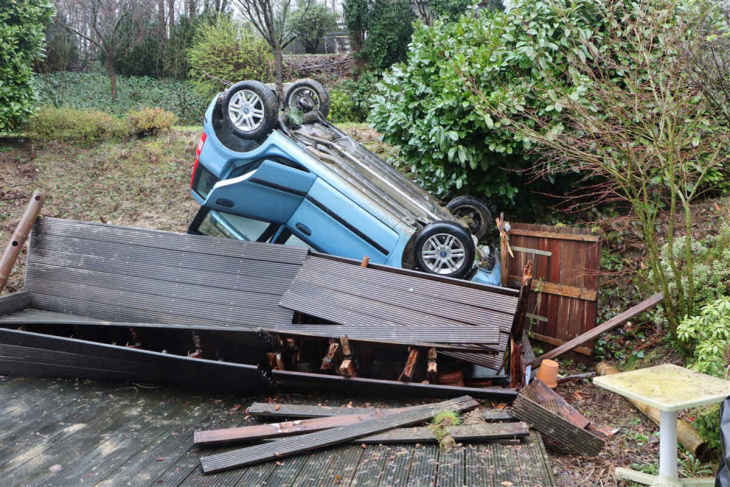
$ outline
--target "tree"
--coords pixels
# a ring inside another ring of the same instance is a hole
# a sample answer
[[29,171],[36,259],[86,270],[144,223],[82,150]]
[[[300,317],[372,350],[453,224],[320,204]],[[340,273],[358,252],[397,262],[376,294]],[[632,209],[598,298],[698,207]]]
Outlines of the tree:
[[[730,163],[730,128],[721,113],[693,80],[687,53],[697,53],[706,38],[727,36],[730,31],[722,13],[713,0],[646,0],[605,2],[601,0],[572,1],[558,0],[539,0],[554,16],[549,28],[562,33],[560,43],[540,37],[541,29],[531,24],[531,56],[537,64],[531,76],[522,76],[513,82],[485,85],[479,66],[489,56],[510,56],[493,45],[471,58],[454,59],[454,66],[472,93],[471,101],[487,126],[495,130],[508,130],[525,144],[532,144],[542,157],[536,171],[540,175],[580,171],[592,184],[583,186],[578,196],[590,199],[590,206],[607,201],[627,202],[641,227],[652,281],[665,295],[664,310],[672,333],[682,319],[693,313],[695,288],[692,247],[692,202],[708,189],[708,175]],[[668,266],[663,266],[658,225],[661,217],[667,222],[666,239]],[[521,67],[505,62],[504,72]],[[527,101],[538,96],[543,101],[538,106]]]
[[269,80],[271,73],[271,53],[266,42],[265,44],[248,25],[242,25],[222,15],[214,22],[202,29],[194,45],[188,49],[190,69],[190,78],[194,83],[198,92],[205,96],[209,97],[226,88],[231,83],[246,79]]
[[115,70],[122,57],[145,39],[149,16],[152,6],[146,0],[67,0],[66,7],[70,10],[75,10],[81,18],[82,26],[75,27],[69,24],[61,24],[66,28],[98,49],[103,58],[110,80],[112,98],[115,103],[117,99],[117,91]]
[[10,2],[4,2],[0,12],[0,132],[14,129],[21,123],[28,119],[32,112],[35,95],[32,83],[32,63],[41,57],[45,39],[44,31],[53,14],[53,6],[46,0],[17,0]]
[[368,18],[370,6],[370,0],[345,0],[343,7],[345,22],[347,28],[350,34],[351,40],[352,50],[356,53],[360,52],[364,45],[368,22]]
[[306,52],[310,54],[315,54],[324,34],[337,28],[337,15],[332,11],[323,3],[313,3],[307,10],[300,7],[291,14],[290,21],[297,26],[292,30],[297,40],[301,42]]
[[302,12],[299,22],[294,22],[289,19],[291,12],[292,0],[236,0],[240,11],[246,20],[250,22],[266,41],[274,53],[274,68],[277,94],[280,100],[283,100],[283,65],[282,50],[295,39],[295,31],[299,26],[301,19],[306,18],[306,14],[314,0],[301,0],[297,7]]

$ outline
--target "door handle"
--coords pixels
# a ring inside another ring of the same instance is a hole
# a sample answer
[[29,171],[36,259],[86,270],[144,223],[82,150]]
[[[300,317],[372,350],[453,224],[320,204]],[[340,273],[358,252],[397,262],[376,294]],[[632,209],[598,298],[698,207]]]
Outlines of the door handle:
[[301,223],[297,223],[295,226],[296,228],[307,236],[311,236],[311,230],[305,225]]

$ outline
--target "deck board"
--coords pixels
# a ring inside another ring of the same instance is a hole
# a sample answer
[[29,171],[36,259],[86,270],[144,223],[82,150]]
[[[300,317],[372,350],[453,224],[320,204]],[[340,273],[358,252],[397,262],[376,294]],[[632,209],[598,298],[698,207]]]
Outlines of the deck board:
[[[151,388],[141,385],[59,379],[27,379],[0,376],[0,410],[9,415],[0,417],[9,428],[0,444],[0,471],[3,486],[85,486],[110,487],[119,486],[216,487],[265,485],[269,487],[372,486],[476,486],[501,487],[506,480],[516,487],[556,486],[542,440],[535,434],[520,442],[457,446],[451,451],[440,450],[436,445],[369,445],[350,444],[213,475],[204,475],[200,466],[200,456],[232,449],[193,446],[193,431],[253,424],[262,420],[245,415],[245,407],[256,401],[267,401],[267,397],[252,397],[202,394],[173,388]],[[314,395],[296,398],[292,402],[338,406],[347,404],[352,399],[340,394],[327,397]],[[373,407],[393,407],[411,405],[392,401],[378,403]],[[354,406],[365,406],[364,400],[354,400]]]

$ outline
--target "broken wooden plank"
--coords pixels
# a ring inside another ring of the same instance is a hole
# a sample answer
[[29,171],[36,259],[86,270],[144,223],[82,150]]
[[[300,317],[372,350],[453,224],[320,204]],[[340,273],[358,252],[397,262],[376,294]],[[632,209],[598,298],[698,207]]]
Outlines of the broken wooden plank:
[[600,241],[600,235],[595,235],[577,234],[540,231],[517,228],[511,228],[508,232],[512,235],[516,235],[564,240],[572,240],[579,241],[596,242]]
[[528,260],[524,267],[517,309],[512,326],[511,331],[510,376],[510,387],[515,388],[521,388],[525,383],[523,360],[523,346],[522,341],[524,337],[524,324],[531,288],[533,273],[533,260]]
[[399,381],[404,382],[410,382],[413,377],[419,354],[419,350],[417,348],[409,347],[409,353],[406,362],[405,366],[398,379]]
[[[597,291],[589,289],[544,281],[540,280],[541,281],[533,281],[532,286],[532,291],[556,295],[565,297],[576,298],[588,301],[595,301],[597,298]],[[509,285],[515,287],[520,285],[520,279],[515,276],[509,276]]]
[[624,324],[627,321],[637,315],[652,308],[658,304],[663,300],[663,293],[657,293],[648,299],[630,308],[604,323],[585,333],[546,353],[532,361],[530,365],[537,367],[544,359],[552,359],[582,344],[595,338],[604,333]]
[[263,417],[284,417],[292,419],[304,419],[345,415],[370,414],[374,411],[378,410],[377,408],[357,407],[334,407],[314,405],[281,404],[273,403],[263,403],[255,402],[245,411],[252,416]]
[[343,359],[338,369],[339,374],[344,377],[357,377],[357,372],[352,356],[352,352],[348,337],[343,335],[340,339],[343,355]]
[[479,403],[467,395],[456,399],[427,405],[417,406],[405,411],[401,411],[385,417],[366,420],[360,423],[302,435],[277,441],[226,452],[201,458],[201,463],[204,473],[212,473],[300,454],[329,446],[346,442],[392,429],[417,423],[431,418],[440,412],[445,411],[461,412],[478,407]]
[[[511,440],[529,436],[529,425],[523,422],[509,422],[507,423],[498,423],[451,426],[444,429],[446,434],[458,442],[475,443],[486,443],[501,440]],[[368,445],[379,444],[397,444],[430,443],[439,441],[430,425],[419,427],[397,428],[386,432],[355,439],[351,443]],[[275,439],[268,439],[267,441],[278,441]]]
[[329,347],[327,352],[325,356],[322,361],[321,370],[331,370],[335,368],[335,362],[341,354],[340,345],[335,339],[331,339]]
[[525,422],[569,448],[582,455],[595,456],[599,454],[604,445],[603,439],[585,428],[591,423],[567,403],[558,395],[537,378],[530,385],[524,388],[512,406],[512,412],[516,417]]
[[366,414],[348,414],[337,416],[298,420],[241,427],[199,431],[194,432],[194,444],[213,445],[238,442],[254,441],[269,438],[275,438],[318,431],[358,423],[366,420],[390,415],[395,410],[380,410],[374,409]]
[[493,422],[505,422],[516,421],[517,419],[513,416],[509,410],[505,409],[500,409],[495,408],[484,410],[483,416],[486,422],[490,423]]
[[437,352],[435,347],[431,347],[428,351],[427,360],[427,365],[426,378],[429,383],[435,383],[437,380],[438,371],[437,366]]

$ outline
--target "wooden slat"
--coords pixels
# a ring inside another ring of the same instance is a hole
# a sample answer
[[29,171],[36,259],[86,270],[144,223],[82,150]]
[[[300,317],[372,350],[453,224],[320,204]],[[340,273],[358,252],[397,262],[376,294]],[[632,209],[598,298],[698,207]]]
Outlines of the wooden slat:
[[539,365],[543,360],[554,358],[582,344],[599,336],[604,333],[624,324],[627,321],[637,315],[654,307],[663,300],[663,296],[660,292],[623,312],[599,326],[575,338],[553,350],[550,351],[535,359],[531,364],[535,367]]
[[374,411],[366,414],[349,414],[329,417],[300,420],[224,429],[201,431],[196,431],[194,435],[194,443],[208,445],[254,441],[269,438],[276,438],[312,432],[354,424],[370,419],[387,416],[393,413],[393,410]]
[[249,415],[257,417],[280,417],[292,419],[305,419],[349,415],[364,415],[373,414],[379,411],[388,411],[388,409],[348,407],[337,407],[305,405],[270,403],[264,403],[254,402],[246,411]]
[[17,312],[22,310],[25,308],[30,306],[31,302],[31,295],[27,292],[19,292],[0,297],[0,316]]
[[[457,426],[453,426],[444,428],[446,434],[458,442],[465,442],[476,443],[507,439],[515,439],[529,436],[529,426],[522,422],[509,422],[507,423],[495,423]],[[368,444],[400,444],[415,443],[438,442],[432,427],[426,426],[425,427],[397,428],[386,432],[357,439],[355,443]]]
[[514,225],[509,232],[510,235],[514,235],[564,240],[587,242],[596,242],[601,240],[599,235],[580,234],[560,233],[548,231],[540,231],[517,228]]
[[[561,340],[537,333],[534,332],[530,334],[530,337],[534,339],[558,347],[567,343]],[[593,354],[592,349],[585,347],[576,347],[571,350],[586,356],[592,356]],[[535,359],[533,358],[530,362],[531,362]]]
[[[584,428],[590,423],[540,381],[537,379],[523,389],[513,404],[512,411],[515,416],[531,425],[539,431],[551,437],[580,454],[590,456],[597,456],[605,444],[603,440]],[[558,412],[552,411],[545,403],[553,401],[557,404]],[[548,393],[553,395],[547,397]]]
[[[595,301],[597,298],[597,291],[578,287],[559,284],[543,281],[533,281],[532,286],[532,291],[579,299],[590,301]],[[509,280],[510,286],[519,286],[521,279],[515,276],[510,276]]]
[[358,438],[374,434],[397,427],[417,423],[430,418],[442,411],[449,411],[460,412],[478,407],[478,403],[467,395],[460,398],[439,403],[414,407],[408,410],[395,413],[386,417],[367,420],[357,424],[285,439],[267,444],[259,445],[201,458],[201,464],[205,473],[211,473],[299,454],[321,448],[349,441]]

